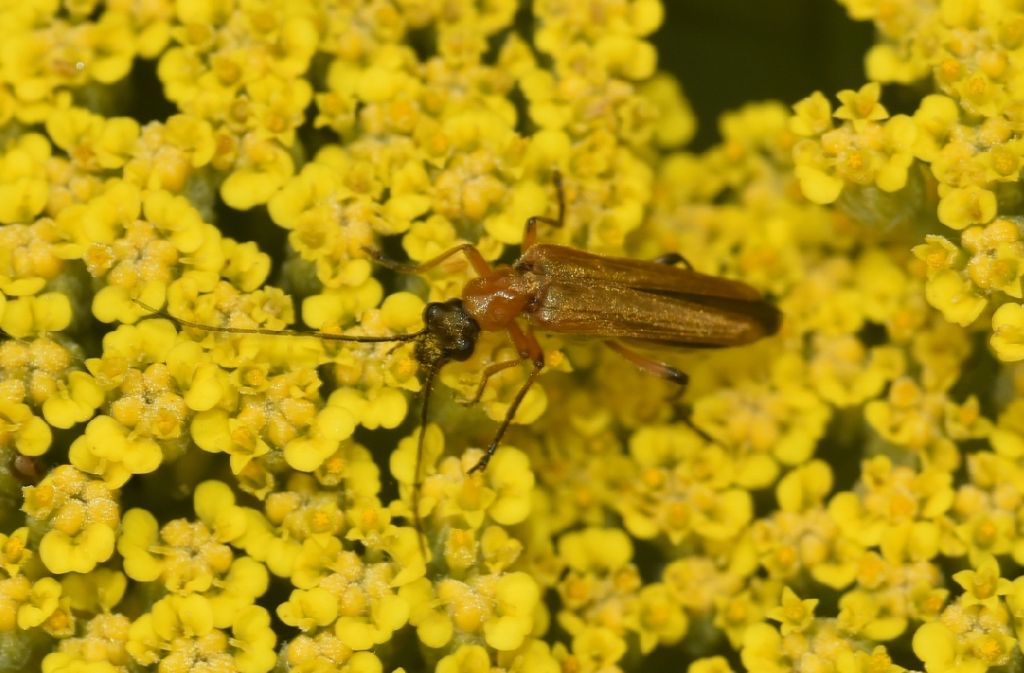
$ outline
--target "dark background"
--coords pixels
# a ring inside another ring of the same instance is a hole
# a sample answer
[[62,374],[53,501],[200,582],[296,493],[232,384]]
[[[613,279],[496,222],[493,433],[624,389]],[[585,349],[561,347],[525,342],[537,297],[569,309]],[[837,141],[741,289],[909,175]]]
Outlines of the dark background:
[[747,102],[775,99],[791,104],[819,89],[834,102],[835,92],[847,88],[859,88],[864,82],[863,57],[873,40],[873,26],[868,22],[852,22],[836,0],[664,0],[665,24],[653,37],[662,67],[678,77],[698,119],[697,135],[687,149],[704,150],[719,139],[716,120],[723,111],[737,108]]

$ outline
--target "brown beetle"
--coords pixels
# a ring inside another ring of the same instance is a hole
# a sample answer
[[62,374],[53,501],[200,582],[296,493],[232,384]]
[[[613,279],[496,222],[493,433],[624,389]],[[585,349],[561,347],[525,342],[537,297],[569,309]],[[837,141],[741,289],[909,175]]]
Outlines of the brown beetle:
[[535,216],[526,221],[520,257],[511,265],[491,266],[473,244],[461,244],[424,263],[414,266],[398,264],[374,256],[380,264],[405,273],[422,273],[459,254],[464,254],[477,276],[464,285],[461,298],[427,304],[423,315],[424,329],[408,334],[386,337],[338,334],[309,331],[213,327],[175,318],[162,311],[143,307],[187,327],[228,333],[314,336],[329,340],[361,343],[416,342],[415,358],[426,369],[412,497],[414,521],[420,531],[419,498],[428,401],[438,372],[448,361],[463,361],[472,356],[481,331],[507,331],[519,357],[486,366],[473,401],[479,401],[488,380],[496,373],[528,361],[531,372],[517,392],[486,451],[470,472],[485,470],[525,396],[546,363],[533,330],[600,339],[638,367],[683,386],[689,380],[684,372],[636,352],[625,343],[667,348],[718,348],[745,345],[778,331],[782,315],[753,288],[741,282],[696,272],[680,254],[669,254],[652,261],[604,256],[561,245],[537,243],[537,228],[541,223],[559,227],[564,223],[565,201],[561,175],[553,174],[558,197],[558,218]]

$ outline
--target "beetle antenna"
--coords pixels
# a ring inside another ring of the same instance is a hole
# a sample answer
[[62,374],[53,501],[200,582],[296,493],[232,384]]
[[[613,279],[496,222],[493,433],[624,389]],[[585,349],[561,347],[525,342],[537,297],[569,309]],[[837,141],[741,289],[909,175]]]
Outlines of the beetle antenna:
[[423,399],[420,410],[420,428],[417,442],[411,498],[412,500],[413,520],[417,535],[417,539],[422,558],[425,564],[429,563],[426,546],[426,534],[423,528],[419,507],[422,485],[422,466],[424,454],[425,435],[427,427],[428,407],[437,373],[444,364],[444,359],[438,359],[427,371],[424,381],[423,390]]
[[211,332],[235,334],[249,334],[273,336],[286,336],[313,337],[329,341],[334,341],[364,343],[384,343],[413,341],[423,336],[427,332],[426,328],[415,332],[390,336],[354,335],[338,334],[316,330],[295,330],[287,329],[279,330],[263,328],[219,327],[204,324],[174,316],[164,310],[152,307],[137,299],[132,298],[134,302],[152,315],[167,319],[181,326]]

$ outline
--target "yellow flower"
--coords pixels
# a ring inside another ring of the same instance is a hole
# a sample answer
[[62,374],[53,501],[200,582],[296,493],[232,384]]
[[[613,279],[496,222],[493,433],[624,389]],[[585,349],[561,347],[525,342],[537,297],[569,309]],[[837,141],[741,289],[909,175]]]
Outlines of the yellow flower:
[[1006,303],[999,307],[992,316],[992,335],[990,339],[990,343],[998,358],[1005,362],[1013,362],[1024,359],[1024,304]]
[[517,650],[534,630],[540,604],[539,586],[533,578],[521,571],[499,575],[477,575],[464,582],[450,578],[441,580],[433,589],[424,578],[404,586],[400,594],[411,607],[410,622],[416,626],[421,641],[432,647],[442,647],[454,637],[462,638],[470,636],[481,637],[488,646],[502,652]]
[[90,419],[104,400],[103,392],[92,376],[80,371],[71,371],[66,374],[67,381],[56,381],[56,389],[43,403],[42,409],[44,417],[50,425],[59,428],[67,428]]
[[71,605],[75,610],[93,612],[109,612],[122,600],[127,586],[127,580],[124,573],[106,568],[99,568],[85,575],[77,574],[66,575],[62,580],[62,592],[70,599]]
[[378,644],[388,641],[394,632],[406,624],[409,617],[409,607],[404,598],[384,588],[383,583],[388,580],[391,569],[383,567],[368,568],[363,578],[353,583],[339,575],[329,576],[320,583],[337,596],[339,614],[334,631],[339,640],[354,650],[367,650]]
[[881,85],[876,82],[869,82],[856,91],[848,89],[838,92],[836,96],[842,104],[834,113],[834,118],[852,121],[855,130],[860,131],[865,129],[868,122],[885,119],[889,116],[887,110],[879,102],[881,95]]
[[199,485],[194,494],[195,508],[201,521],[172,520],[158,531],[156,519],[146,510],[130,509],[124,516],[118,550],[124,559],[125,572],[133,579],[147,582],[159,579],[168,591],[178,593],[204,593],[210,600],[215,613],[215,624],[221,628],[230,624],[230,609],[240,603],[244,606],[266,590],[266,572],[261,564],[247,558],[234,559],[232,551],[225,543],[239,540],[246,532],[248,520],[242,509],[234,505],[234,496],[222,482],[208,481]]
[[263,608],[251,605],[235,614],[231,623],[232,637],[214,627],[213,610],[209,602],[200,596],[194,594],[185,596],[171,596],[162,599],[132,624],[126,648],[136,662],[145,665],[157,663],[162,667],[172,670],[189,664],[197,656],[201,657],[210,665],[229,666],[243,673],[266,673],[273,667],[275,659],[274,648],[276,639],[269,625],[269,616]]
[[338,615],[338,599],[329,591],[320,587],[315,587],[307,591],[301,590],[292,591],[288,601],[279,605],[277,609],[277,614],[285,624],[296,627],[305,632],[329,625],[334,622]]
[[285,182],[293,174],[294,166],[291,158],[284,149],[271,141],[246,138],[238,149],[237,166],[223,183],[220,190],[221,195],[227,205],[239,210],[245,210],[266,202]]
[[39,332],[62,331],[70,325],[72,316],[71,305],[66,294],[54,292],[45,292],[37,295],[8,300],[0,317],[0,329],[15,338],[23,338]]
[[967,569],[954,574],[952,579],[966,590],[960,599],[961,605],[966,608],[976,605],[980,605],[991,608],[997,608],[1001,596],[1007,594],[1012,589],[1010,580],[1000,577],[999,565],[996,559],[990,555],[986,555],[981,561],[977,570]]
[[119,522],[119,508],[108,486],[100,481],[90,479],[70,465],[61,465],[47,474],[39,484],[25,489],[23,511],[46,530],[39,544],[39,558],[51,572],[59,574],[70,572],[88,573],[99,563],[107,560],[114,552],[115,530]]
[[490,486],[495,492],[495,499],[488,509],[488,515],[497,523],[508,526],[522,522],[530,513],[532,491],[534,487],[534,475],[530,468],[529,461],[525,454],[511,447],[505,447],[496,452],[485,475]]
[[12,577],[20,574],[22,568],[34,555],[33,551],[27,548],[28,534],[28,527],[21,527],[13,531],[10,535],[0,534],[0,565],[7,574]]
[[14,446],[20,455],[29,456],[39,456],[45,454],[49,448],[52,441],[52,432],[47,424],[41,419],[32,414],[32,410],[28,405],[15,403],[5,400],[0,400],[0,441],[7,446]]
[[0,183],[0,222],[6,224],[31,222],[43,212],[48,200],[49,185],[45,177],[45,166],[51,155],[52,148],[48,139],[43,135],[32,133],[22,134],[15,142],[4,147],[4,151],[0,158],[0,175],[3,179]]
[[164,120],[151,122],[142,127],[138,143],[124,168],[124,177],[128,182],[155,191],[164,189],[173,193],[182,192],[191,176],[200,168],[209,163],[215,150],[212,125],[207,121],[190,115],[177,114]]
[[783,660],[782,638],[777,630],[765,623],[760,623],[751,626],[745,633],[741,653],[741,660],[748,670],[756,670],[768,673],[782,673],[791,670],[787,662]]
[[73,107],[65,110],[58,110],[46,119],[46,129],[54,144],[67,152],[68,156],[85,170],[96,171],[118,168],[124,164],[138,137],[140,129],[138,122],[128,117],[103,117],[82,108]]
[[590,626],[580,633],[574,636],[572,640],[572,652],[563,663],[563,671],[567,666],[571,670],[585,671],[589,673],[604,670],[617,665],[626,652],[626,644],[621,637],[608,629],[595,626]]
[[939,221],[953,229],[960,230],[972,224],[987,224],[997,215],[996,195],[991,191],[975,186],[951,189],[944,194],[939,204],[938,211]]
[[878,641],[890,641],[905,633],[908,622],[907,618],[900,614],[890,614],[889,605],[877,595],[873,595],[865,591],[851,590],[844,594],[840,600],[837,622],[844,631]]
[[111,488],[118,488],[124,485],[133,474],[145,474],[155,471],[161,464],[163,455],[159,445],[150,438],[131,439],[131,432],[109,416],[99,416],[92,420],[86,428],[85,433],[74,441],[69,453],[70,462],[84,472],[100,475]]
[[692,137],[695,131],[696,121],[694,114],[677,80],[659,71],[642,86],[642,97],[654,103],[659,109],[657,125],[655,129],[655,140],[660,147],[673,148],[686,144]]
[[439,673],[489,673],[491,670],[490,657],[486,649],[478,645],[461,645],[455,652],[444,657],[439,661],[435,670]]
[[119,673],[130,659],[125,647],[128,637],[130,620],[121,614],[99,614],[87,621],[79,637],[66,637],[59,640],[58,650],[47,654],[42,661],[42,673],[75,673],[84,669],[92,673]]
[[586,572],[594,570],[616,570],[627,564],[633,556],[633,547],[628,537],[623,531],[613,528],[604,529],[596,528],[589,528],[580,532],[570,533],[561,537],[558,542],[559,557],[571,568],[579,572]]
[[275,648],[276,636],[270,625],[270,617],[264,608],[257,606],[249,606],[236,613],[231,626],[233,636],[231,643],[234,649],[233,657],[235,666],[242,673],[265,673],[273,668],[276,660]]
[[783,356],[772,362],[771,380],[766,382],[742,381],[732,388],[723,388],[695,402],[693,417],[695,425],[723,446],[733,455],[736,484],[752,488],[764,487],[775,480],[781,465],[795,465],[808,458],[824,429],[831,412],[821,399],[804,385],[802,363],[791,357]]
[[817,91],[793,105],[794,115],[791,119],[789,124],[794,133],[803,136],[813,136],[820,135],[832,128],[832,107],[826,96]]
[[494,617],[486,621],[483,626],[485,640],[488,645],[498,650],[513,650],[518,648],[534,626],[534,619],[540,599],[539,589],[534,579],[523,573],[510,573],[502,576],[494,588]]
[[734,673],[726,658],[719,656],[698,659],[692,662],[687,669],[687,673]]
[[819,601],[815,599],[800,599],[787,585],[783,590],[780,606],[768,612],[767,617],[780,622],[781,626],[781,631],[784,636],[805,631],[810,627],[814,619],[814,610]]
[[955,102],[951,98],[941,95],[933,94],[924,97],[913,115],[913,119],[922,133],[918,133],[915,153],[925,161],[933,161],[937,156],[942,145],[948,140],[958,121],[959,111]]
[[671,595],[664,585],[651,584],[644,587],[639,593],[639,605],[638,628],[640,635],[640,649],[643,654],[647,654],[660,644],[671,646],[680,641],[687,631],[688,619],[681,606],[671,599]]
[[849,406],[861,403],[878,395],[890,380],[904,371],[905,361],[900,351],[890,347],[865,348],[862,342],[852,335],[829,336],[816,334],[813,343],[815,354],[810,364],[811,381],[822,397],[837,406]]
[[[777,601],[776,597],[781,590],[774,582],[759,582],[755,580],[750,582],[752,589],[737,593],[727,592],[715,596],[714,601],[715,614],[714,621],[715,626],[724,631],[733,647],[739,649],[742,645],[748,628],[762,625],[761,623],[769,606],[774,606]],[[766,600],[763,594],[767,594],[771,598]]]
[[20,629],[26,630],[40,625],[51,616],[58,607],[58,602],[61,595],[61,586],[56,580],[47,577],[34,582],[28,601],[18,608],[17,624]]
[[339,641],[332,633],[323,631],[314,636],[299,635],[288,643],[284,651],[284,656],[290,669],[299,673],[327,673],[331,672],[350,673],[383,673],[383,668],[379,659],[371,652],[354,652]]
[[912,643],[914,652],[925,664],[926,671],[941,671],[953,669],[982,672],[1005,663],[1013,653],[1014,639],[1008,633],[999,615],[973,611],[963,614],[958,606],[952,606],[946,612],[942,620],[925,623],[915,632]]
[[[939,622],[931,622],[921,626],[915,633],[913,639],[913,648],[915,653],[925,664],[927,671],[943,671],[953,668],[956,652],[953,635]],[[987,669],[979,660],[972,662],[959,662],[962,670],[982,672]]]

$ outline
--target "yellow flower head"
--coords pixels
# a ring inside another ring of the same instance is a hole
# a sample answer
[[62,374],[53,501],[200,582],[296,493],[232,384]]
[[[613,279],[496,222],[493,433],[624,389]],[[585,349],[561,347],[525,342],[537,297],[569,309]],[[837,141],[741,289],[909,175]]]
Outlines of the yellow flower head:
[[70,572],[90,572],[96,564],[107,560],[114,551],[115,532],[120,515],[118,502],[111,490],[101,481],[91,479],[70,465],[62,465],[49,473],[38,485],[25,488],[23,511],[45,531],[39,544],[39,558],[50,571],[59,574]]

